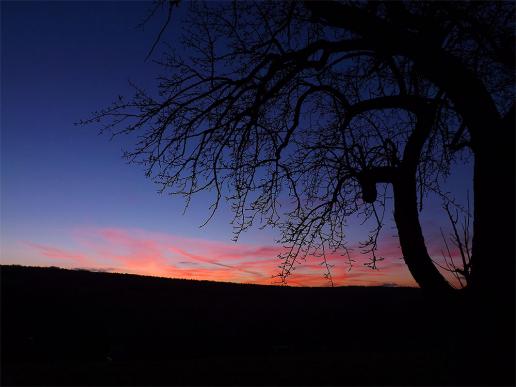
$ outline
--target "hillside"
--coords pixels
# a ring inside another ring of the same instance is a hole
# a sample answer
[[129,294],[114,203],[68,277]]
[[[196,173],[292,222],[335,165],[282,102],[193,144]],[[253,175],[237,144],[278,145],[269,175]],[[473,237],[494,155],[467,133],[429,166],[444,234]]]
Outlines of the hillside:
[[460,301],[431,300],[416,288],[293,288],[181,280],[47,268],[1,266],[1,315],[2,385],[282,385],[435,385],[510,384],[514,381],[513,353],[498,351],[492,336],[486,336],[472,343],[471,335],[478,330]]

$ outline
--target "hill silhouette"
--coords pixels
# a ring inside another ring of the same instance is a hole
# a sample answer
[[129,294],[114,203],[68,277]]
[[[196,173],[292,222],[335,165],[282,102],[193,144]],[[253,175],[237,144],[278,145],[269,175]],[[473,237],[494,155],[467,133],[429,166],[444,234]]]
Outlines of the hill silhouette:
[[[373,287],[299,288],[237,284],[147,277],[132,275],[1,265],[1,319],[2,385],[480,385],[502,385],[514,383],[514,346],[500,347],[500,342],[507,342],[511,337],[499,337],[500,330],[491,329],[483,322],[473,321],[468,313],[469,307],[459,299],[447,301],[428,297],[417,288]],[[482,325],[486,334],[472,341],[471,337]]]

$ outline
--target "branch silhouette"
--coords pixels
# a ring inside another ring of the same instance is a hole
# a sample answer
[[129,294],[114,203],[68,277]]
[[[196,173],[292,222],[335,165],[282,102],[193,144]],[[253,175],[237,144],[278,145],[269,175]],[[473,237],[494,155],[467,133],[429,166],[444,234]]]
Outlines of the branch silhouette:
[[[416,3],[309,1],[277,3],[188,3],[190,17],[185,21],[181,55],[165,51],[160,61],[166,74],[158,79],[157,96],[137,88],[131,101],[120,100],[95,114],[83,123],[99,122],[114,135],[137,133],[139,140],[125,155],[130,161],[141,163],[162,189],[189,198],[201,191],[209,190],[215,193],[208,222],[224,199],[232,204],[235,237],[255,223],[280,229],[285,252],[280,257],[280,281],[285,283],[298,264],[312,256],[319,256],[331,282],[328,254],[350,255],[345,237],[346,220],[355,215],[372,224],[370,234],[360,246],[371,257],[370,266],[376,268],[378,244],[388,193],[377,186],[392,187],[395,221],[405,262],[420,287],[436,291],[448,291],[452,288],[428,253],[418,216],[428,191],[449,199],[441,187],[452,166],[464,156],[475,158],[473,239],[467,281],[471,288],[504,290],[515,281],[509,269],[502,281],[495,281],[490,248],[496,240],[514,230],[514,219],[509,219],[507,227],[488,229],[497,218],[490,209],[495,196],[513,204],[514,182],[514,104],[513,44],[514,34],[508,14],[515,9],[513,3]],[[514,248],[506,245],[502,260],[507,267],[514,267]],[[508,186],[495,192],[490,189],[501,182]],[[509,173],[501,173],[499,165],[507,166]]]

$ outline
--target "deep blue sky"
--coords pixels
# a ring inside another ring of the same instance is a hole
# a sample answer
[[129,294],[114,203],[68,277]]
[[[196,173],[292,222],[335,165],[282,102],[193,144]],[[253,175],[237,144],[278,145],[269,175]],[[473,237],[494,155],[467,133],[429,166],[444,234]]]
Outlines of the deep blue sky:
[[183,209],[180,201],[158,196],[152,183],[144,178],[137,166],[127,166],[120,156],[125,139],[118,138],[110,142],[108,136],[97,136],[97,126],[77,127],[72,124],[89,116],[95,110],[105,106],[120,94],[129,94],[128,79],[147,86],[157,70],[151,61],[143,62],[156,32],[152,27],[145,31],[135,28],[146,13],[150,3],[117,2],[113,3],[42,2],[32,3],[2,3],[2,199],[4,236],[9,238],[24,235],[31,229],[39,234],[50,226],[69,227],[79,223],[111,224],[114,220],[123,222],[126,226],[143,227],[152,229],[171,228],[174,232],[176,223],[172,221],[176,209]]
[[[158,17],[143,30],[135,28],[144,17],[151,3],[127,2],[2,2],[1,92],[1,258],[4,263],[74,266],[73,257],[78,254],[88,256],[87,262],[101,262],[118,265],[105,250],[84,246],[84,232],[98,236],[99,230],[118,230],[132,240],[149,240],[163,234],[179,238],[214,241],[230,244],[232,228],[230,224],[231,214],[224,207],[204,229],[197,227],[204,221],[209,200],[205,193],[194,200],[186,215],[182,216],[184,203],[180,198],[156,194],[157,187],[144,177],[141,169],[134,165],[127,165],[121,157],[124,139],[98,135],[98,128],[72,125],[108,104],[118,96],[130,94],[128,79],[149,88],[158,70],[152,61],[143,61],[161,25]],[[242,236],[242,244],[271,245],[275,232],[254,230]],[[435,230],[438,224],[445,222],[439,211],[439,202],[431,201],[424,215],[425,223]],[[470,184],[470,173],[461,167],[450,185],[451,190],[464,191]],[[167,34],[171,43],[178,36],[174,22]],[[358,239],[362,230],[350,230],[351,240]],[[181,17],[181,9],[174,20]],[[386,231],[389,237],[395,232]],[[97,256],[95,261],[88,254]]]

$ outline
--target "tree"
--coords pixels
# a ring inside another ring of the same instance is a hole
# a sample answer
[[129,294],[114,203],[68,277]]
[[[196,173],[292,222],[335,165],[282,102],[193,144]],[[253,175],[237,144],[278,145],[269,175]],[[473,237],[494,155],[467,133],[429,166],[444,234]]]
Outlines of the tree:
[[[471,244],[469,206],[469,194],[468,196],[467,215],[464,216],[461,224],[461,228],[458,227],[459,219],[459,212],[456,208],[454,215],[449,202],[444,202],[443,207],[450,221],[452,229],[451,238],[449,243],[441,227],[441,233],[446,251],[446,255],[443,251],[444,265],[437,264],[443,269],[451,273],[455,277],[461,288],[465,288],[469,283],[471,275]],[[460,264],[456,264],[456,259],[450,250],[450,242],[459,252]]]
[[[371,42],[376,42],[377,49],[405,56],[413,61],[421,75],[443,90],[461,119],[465,130],[469,135],[468,145],[474,154],[474,216],[471,267],[471,288],[484,291],[493,290],[514,300],[514,243],[510,243],[514,236],[514,129],[515,125],[514,96],[514,4],[499,2],[458,3],[442,5],[423,2],[420,6],[399,3],[386,5],[384,11],[371,10],[371,6],[362,8],[347,4],[329,2],[319,7],[307,2],[315,18],[326,24],[351,30]],[[509,216],[505,219],[499,209],[493,208],[493,203],[502,203]]]
[[[404,260],[420,287],[436,291],[448,291],[452,288],[431,260],[426,248],[418,214],[426,191],[441,193],[440,183],[459,156],[471,153],[474,159],[474,209],[472,251],[468,277],[471,289],[493,290],[501,294],[513,293],[514,277],[513,215],[501,222],[499,212],[493,210],[493,203],[503,203],[507,213],[514,214],[514,3],[505,2],[440,3],[422,2],[305,2],[192,3],[182,42],[183,54],[165,53],[160,61],[166,74],[160,77],[157,95],[137,89],[132,100],[121,99],[108,108],[98,112],[87,122],[100,121],[115,134],[138,132],[140,140],[126,156],[145,165],[148,173],[165,189],[189,197],[202,190],[215,191],[212,216],[223,196],[232,203],[237,236],[260,216],[265,225],[279,226],[288,249],[282,258],[280,278],[285,280],[298,262],[310,254],[321,256],[325,265],[328,250],[345,252],[344,227],[347,216],[358,215],[377,222],[364,246],[371,255],[371,266],[375,267],[378,235],[383,223],[387,184],[392,188],[395,219]],[[495,258],[492,250],[496,245],[499,250]],[[175,3],[169,3],[169,15]]]

